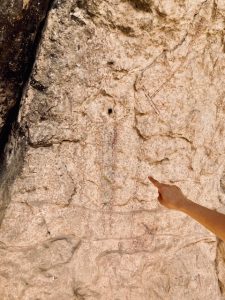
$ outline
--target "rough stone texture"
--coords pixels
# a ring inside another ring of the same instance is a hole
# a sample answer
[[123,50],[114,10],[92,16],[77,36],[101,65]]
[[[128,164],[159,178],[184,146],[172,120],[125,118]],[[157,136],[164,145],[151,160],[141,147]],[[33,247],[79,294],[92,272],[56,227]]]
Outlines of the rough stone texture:
[[151,174],[157,179],[178,185],[189,198],[198,203],[213,209],[223,210],[225,205],[224,170],[225,127],[224,123],[225,107],[225,65],[224,30],[225,5],[223,0],[213,1],[171,1],[149,0],[136,1],[67,0],[59,2],[50,15],[40,51],[20,113],[19,124],[26,134],[27,148],[22,171],[11,187],[11,200],[2,223],[0,233],[0,283],[1,299],[48,300],[92,299],[133,300],[166,299],[170,300],[223,299],[225,277],[223,255],[223,244],[210,232],[183,213],[166,209],[157,202],[157,190],[149,183],[147,176]]
[[[20,168],[22,160],[21,157],[24,147],[24,139],[20,129],[16,131],[17,126],[16,122],[20,106],[20,101],[27,81],[31,72],[42,31],[48,11],[53,4],[52,0],[10,0],[2,0],[0,7],[0,224],[9,201],[9,186]],[[8,153],[11,153],[11,159],[8,159]],[[33,79],[33,84],[38,85]],[[15,134],[11,133],[16,130]]]
[[[24,83],[30,70],[30,65],[32,64],[33,56],[36,47],[35,42],[37,34],[40,28],[40,24],[44,19],[46,15],[50,1],[51,0],[38,0],[40,1],[32,0],[1,0],[0,11],[0,134],[2,133],[2,128],[5,124],[10,112],[15,106],[20,99]],[[1,144],[0,148],[2,148],[2,135],[0,135]]]

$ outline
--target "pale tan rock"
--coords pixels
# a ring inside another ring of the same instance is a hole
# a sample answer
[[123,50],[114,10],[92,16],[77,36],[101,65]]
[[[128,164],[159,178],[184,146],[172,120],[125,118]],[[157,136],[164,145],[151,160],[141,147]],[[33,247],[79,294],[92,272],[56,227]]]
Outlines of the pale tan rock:
[[224,4],[220,1],[192,1],[118,1],[79,1],[65,0],[51,11],[34,71],[32,76],[45,87],[40,91],[29,85],[20,110],[19,124],[27,133],[27,149],[22,170],[11,187],[11,200],[0,229],[0,283],[1,299],[34,299],[53,300],[88,299],[133,300],[166,299],[170,300],[223,299],[224,279],[222,252],[217,249],[218,240],[213,234],[183,213],[167,209],[158,203],[156,189],[149,182],[147,176],[151,174],[160,181],[177,184],[191,200],[219,211],[225,204],[225,198],[223,186],[225,135],[224,131],[225,61],[223,34]]

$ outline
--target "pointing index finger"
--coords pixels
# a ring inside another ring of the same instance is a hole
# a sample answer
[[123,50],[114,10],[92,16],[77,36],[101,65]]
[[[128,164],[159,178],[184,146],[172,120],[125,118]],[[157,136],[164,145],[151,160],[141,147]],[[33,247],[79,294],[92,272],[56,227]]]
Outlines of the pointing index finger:
[[148,176],[149,180],[159,189],[162,185],[162,184],[151,176]]

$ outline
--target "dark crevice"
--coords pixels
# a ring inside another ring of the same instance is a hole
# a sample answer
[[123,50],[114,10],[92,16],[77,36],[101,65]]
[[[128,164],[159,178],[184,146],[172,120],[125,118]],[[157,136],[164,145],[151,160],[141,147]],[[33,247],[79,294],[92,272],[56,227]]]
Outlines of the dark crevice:
[[129,27],[131,26],[117,25],[119,26],[116,26],[120,31],[126,35],[130,36],[134,36],[134,32],[133,28]]
[[[4,115],[4,124],[0,131],[0,225],[4,218],[5,212],[11,200],[11,186],[13,182],[22,170],[27,143],[25,133],[18,122],[18,116],[23,96],[27,88],[29,79],[33,69],[42,35],[45,28],[48,15],[55,2],[54,0],[41,0],[43,1],[30,0],[31,6],[30,11],[26,12],[26,15],[18,28],[17,24],[9,25],[8,31],[16,41],[18,35],[19,45],[12,41],[10,50],[7,53],[7,47],[0,43],[0,51],[2,55],[0,55],[0,81],[2,90],[6,89],[6,93],[0,96],[3,100],[3,104],[7,105],[11,99],[11,107],[8,108],[8,112]],[[34,80],[32,83],[38,90],[43,90],[46,88],[40,83]],[[11,41],[7,40],[8,48]],[[32,30],[28,27],[31,23]],[[9,97],[4,97],[8,93]],[[10,30],[13,29],[13,34]],[[2,20],[0,20],[1,25]],[[0,31],[1,34],[1,26]]]
[[43,92],[47,90],[47,87],[42,84],[42,83],[38,81],[32,76],[31,75],[30,85],[35,89],[41,92]]
[[150,0],[127,0],[135,9],[150,13],[152,13],[152,1]]
[[[52,0],[50,1],[45,1],[49,3],[46,7],[44,15],[36,30],[36,35],[34,39],[33,43],[28,43],[27,48],[25,51],[28,55],[29,54],[24,63],[24,68],[21,67],[19,78],[17,80],[19,81],[17,87],[16,96],[15,94],[16,100],[15,105],[9,110],[5,119],[4,125],[0,133],[0,173],[4,172],[5,168],[5,152],[6,146],[9,140],[9,138],[13,127],[20,135],[24,135],[23,134],[17,123],[17,120],[20,107],[21,100],[26,89],[28,81],[31,75],[32,70],[35,62],[36,56],[41,39],[43,31],[45,27],[48,14],[56,1]],[[43,90],[46,88],[37,82],[31,81],[31,84],[35,85],[36,89]],[[25,23],[32,21],[29,16]],[[4,74],[8,78],[9,74]]]

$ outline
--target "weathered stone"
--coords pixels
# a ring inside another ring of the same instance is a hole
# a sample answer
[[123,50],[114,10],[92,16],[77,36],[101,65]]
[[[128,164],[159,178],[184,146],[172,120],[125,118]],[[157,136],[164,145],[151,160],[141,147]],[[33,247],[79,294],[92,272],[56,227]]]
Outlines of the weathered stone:
[[48,10],[51,6],[52,0],[42,1],[29,0],[11,1],[2,0],[0,8],[0,224],[9,201],[9,185],[13,182],[15,175],[19,172],[22,161],[22,155],[24,148],[23,138],[21,134],[21,130],[16,130],[15,135],[13,132],[17,127],[16,122],[18,114],[21,98],[35,59],[36,53],[41,36]]
[[[42,26],[42,22],[46,16],[50,2],[50,0],[39,1],[33,0],[14,0],[10,1],[6,0],[2,0],[0,8],[0,134],[8,118],[8,122],[11,122],[10,114],[14,114],[13,109],[20,100],[23,88],[29,75],[35,55],[37,43],[34,41],[38,41],[37,34]],[[1,137],[1,144],[2,142],[2,135]]]
[[28,142],[22,170],[11,187],[11,200],[0,229],[0,289],[3,299],[66,299],[127,299],[131,300],[168,299],[214,299],[218,300],[224,297],[222,245],[217,249],[218,239],[209,231],[183,213],[166,209],[157,202],[157,190],[146,179],[149,174],[162,181],[176,183],[190,199],[210,208],[221,210],[225,202],[223,186],[225,137],[224,124],[225,69],[224,32],[225,7],[222,1],[139,1],[68,0],[59,2],[51,12],[40,50],[27,92],[23,99],[18,122]]

